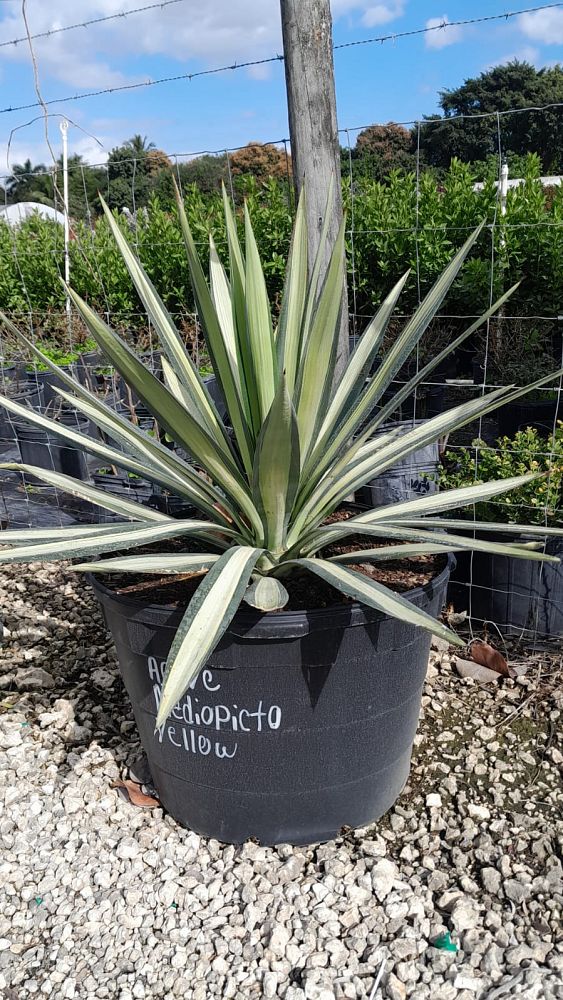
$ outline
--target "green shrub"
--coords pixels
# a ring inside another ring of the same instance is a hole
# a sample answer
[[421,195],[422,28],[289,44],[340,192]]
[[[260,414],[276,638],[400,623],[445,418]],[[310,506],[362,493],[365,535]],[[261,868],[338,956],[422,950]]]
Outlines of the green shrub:
[[[500,217],[494,173],[488,170],[482,190],[475,191],[476,169],[455,159],[439,181],[431,171],[421,173],[418,196],[416,174],[394,170],[381,182],[365,174],[343,179],[344,202],[348,210],[348,279],[350,307],[363,317],[371,316],[398,277],[411,267],[401,310],[411,312],[470,232],[483,217],[487,224],[440,312],[455,315],[478,315],[511,284],[522,282],[510,301],[511,315],[557,317],[563,297],[563,187],[545,192],[539,181],[539,160],[533,155],[526,159],[526,183],[508,192],[506,216]],[[59,279],[65,269],[62,227],[36,216],[13,229],[0,221],[0,309],[12,314],[60,312],[64,307],[64,290]],[[72,283],[77,290],[100,314],[112,314],[112,320],[122,331],[146,331],[146,320],[137,295],[102,216],[91,229],[85,221],[76,223],[70,249]],[[120,226],[165,300],[166,307],[182,321],[194,313],[194,303],[181,246],[177,217],[163,191],[161,197],[153,196],[134,221],[118,215]],[[272,179],[263,184],[251,177],[237,179],[237,195],[246,197],[264,267],[269,297],[276,304],[282,287],[294,208],[288,182]],[[208,233],[212,232],[221,260],[226,261],[226,239],[221,197],[215,190],[205,194],[194,184],[184,188],[186,211],[198,250],[206,260]],[[556,328],[555,320],[542,326],[542,337],[548,346]],[[242,207],[237,196],[237,223],[242,236]]]
[[554,438],[542,436],[537,429],[529,427],[517,433],[512,439],[507,437],[500,438],[493,448],[477,438],[471,448],[458,448],[447,451],[440,477],[440,487],[445,490],[530,473],[545,473],[544,477],[487,502],[475,504],[475,518],[479,521],[496,522],[503,521],[516,524],[554,525],[563,523],[563,423],[559,421]]

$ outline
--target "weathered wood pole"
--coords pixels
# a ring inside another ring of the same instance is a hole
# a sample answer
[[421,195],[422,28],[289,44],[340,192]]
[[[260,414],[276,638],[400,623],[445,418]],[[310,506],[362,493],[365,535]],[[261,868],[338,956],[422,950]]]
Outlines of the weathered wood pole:
[[[294,181],[297,192],[306,185],[309,240],[309,270],[313,266],[325,212],[330,180],[334,177],[334,197],[331,213],[326,264],[342,219],[340,148],[338,137],[333,61],[332,24],[329,0],[280,0],[291,148]],[[336,379],[348,357],[348,307],[346,290],[344,290]]]

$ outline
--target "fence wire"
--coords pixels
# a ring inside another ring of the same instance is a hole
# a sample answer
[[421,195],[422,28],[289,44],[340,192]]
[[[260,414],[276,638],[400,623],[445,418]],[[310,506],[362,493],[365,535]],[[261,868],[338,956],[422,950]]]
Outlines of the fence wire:
[[[563,270],[563,219],[561,213],[529,219],[504,214],[501,168],[506,152],[503,137],[507,114],[494,114],[498,176],[493,195],[471,190],[474,207],[480,198],[494,197],[491,217],[484,230],[487,287],[480,312],[468,279],[465,297],[452,309],[446,301],[430,327],[429,342],[418,345],[409,366],[396,375],[395,388],[423,368],[428,351],[438,350],[483,313],[504,291],[513,235],[529,230],[546,235],[540,253],[520,263],[523,273],[544,268],[545,296],[507,306],[485,324],[480,338],[473,338],[466,353],[456,352],[452,367],[440,369],[423,381],[394,417],[408,425],[506,384],[524,385],[538,377],[535,365],[552,357],[554,371],[563,366],[563,316],[550,291],[555,260]],[[433,454],[415,455],[405,468],[392,470],[384,486],[389,492],[399,484],[408,497],[423,495],[466,475],[468,483],[489,476],[496,460],[497,477],[517,474],[533,461],[544,475],[536,488],[519,495],[513,506],[501,497],[486,503],[486,519],[503,522],[517,509],[516,524],[563,525],[563,388],[560,374],[521,409],[485,417],[442,442]],[[423,162],[421,135],[433,122],[415,123],[414,210],[406,221],[390,218],[366,205],[366,190],[379,194],[394,181],[387,176],[378,186],[357,155],[359,128],[341,130],[346,177],[350,335],[359,337],[377,303],[365,290],[389,288],[401,275],[384,248],[395,239],[412,238],[412,309],[398,309],[391,324],[390,337],[421,303],[435,273],[425,240],[439,234],[454,252],[475,226],[456,218],[441,222],[423,216],[430,175]],[[87,340],[76,313],[67,327],[57,292],[39,304],[34,279],[47,260],[54,282],[64,276],[62,227],[31,223],[20,226],[1,224],[0,272],[10,273],[17,300],[8,300],[7,282],[0,286],[0,305],[36,345],[57,342],[72,372],[125,416],[153,435],[161,433],[154,420]],[[535,641],[563,632],[563,570],[550,564],[522,563],[484,553],[461,554],[449,598],[456,612],[467,611],[472,634],[482,635],[483,629]],[[116,465],[102,465],[100,458],[45,432],[31,429],[0,407],[0,449],[3,464],[18,462],[73,474],[106,489],[166,508],[174,502]],[[119,266],[103,268],[103,252],[92,252],[93,242],[100,231],[99,206],[90,202],[84,164],[70,164],[70,170],[80,171],[84,222],[73,225],[73,266],[106,321],[133,341],[154,373],[162,377],[157,336],[135,300],[120,307],[115,290]],[[0,469],[0,519],[2,527],[53,526],[115,517],[25,473]],[[101,433],[69,407],[63,407],[48,379],[0,326],[0,391],[69,424],[79,432],[98,439]],[[143,159],[132,155],[126,183],[131,244],[161,276],[167,274],[163,263],[183,245],[172,224],[164,240],[150,235],[151,208],[145,206]],[[267,218],[261,236],[269,275],[276,277],[274,256],[282,259],[288,250],[290,222],[294,208],[288,139],[275,141],[286,160],[279,178],[286,223],[275,244]],[[205,377],[213,376],[193,304],[188,304],[171,310],[194,360]],[[214,151],[224,157],[226,188],[237,205],[242,199],[236,164],[240,148]],[[188,201],[197,195],[186,185],[183,167],[193,159],[189,154],[166,154],[180,191]],[[360,492],[358,499],[373,503],[386,502],[379,480]],[[537,179],[524,182],[522,201],[548,197]],[[484,516],[482,504],[469,512],[468,528],[477,536]],[[256,207],[268,203],[269,190],[256,185],[250,191]],[[543,549],[563,555],[563,543],[542,540]],[[204,231],[195,240],[203,255],[208,249]],[[506,357],[525,377],[513,381]],[[218,251],[225,250],[225,240],[217,237]],[[107,196],[113,194],[107,173]],[[370,254],[364,249],[373,236]],[[209,208],[211,226],[217,221]],[[508,439],[498,440],[508,428]]]

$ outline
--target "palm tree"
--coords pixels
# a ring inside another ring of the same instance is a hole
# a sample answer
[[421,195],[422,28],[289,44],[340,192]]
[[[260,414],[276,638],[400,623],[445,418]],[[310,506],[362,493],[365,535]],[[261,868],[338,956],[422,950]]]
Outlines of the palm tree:
[[136,134],[129,139],[125,141],[124,146],[134,152],[135,155],[141,157],[151,150],[156,148],[154,142],[149,142],[147,136],[141,136],[140,134]]
[[44,164],[33,165],[29,158],[22,164],[13,164],[12,173],[6,180],[6,191],[9,202],[14,203],[25,201],[34,201],[53,205],[53,189],[52,178]]

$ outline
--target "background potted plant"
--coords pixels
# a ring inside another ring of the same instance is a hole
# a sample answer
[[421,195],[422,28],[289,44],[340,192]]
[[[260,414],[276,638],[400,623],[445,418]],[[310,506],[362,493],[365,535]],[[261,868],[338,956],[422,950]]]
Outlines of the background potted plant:
[[[494,333],[490,340],[486,377],[488,385],[513,383],[522,386],[527,383],[531,371],[537,376],[546,375],[556,367],[555,358],[561,358],[561,335],[554,332],[545,335],[541,327],[531,327],[520,319],[497,320],[492,327]],[[530,426],[538,428],[543,434],[550,433],[556,419],[563,419],[563,395],[557,388],[557,383],[553,382],[537,389],[499,408],[496,415],[498,422],[498,433],[504,437],[512,437],[520,430]],[[484,370],[481,366],[479,382],[483,382]],[[483,354],[487,345],[483,344]]]
[[[517,396],[521,390],[501,389],[428,420],[405,434],[373,436],[424,378],[480,324],[473,324],[386,402],[383,395],[423,334],[480,232],[472,234],[393,342],[369,383],[365,379],[406,279],[397,282],[364,332],[337,386],[333,386],[344,275],[344,228],[342,224],[323,281],[326,227],[309,280],[304,199],[298,207],[279,321],[274,329],[262,268],[247,210],[244,251],[239,241],[232,207],[224,197],[230,260],[228,277],[210,240],[209,286],[179,196],[178,206],[198,313],[232,430],[228,432],[166,309],[107,208],[107,219],[161,344],[164,385],[72,289],[70,294],[92,337],[169,437],[192,457],[200,471],[111,408],[62,371],[63,396],[123,446],[123,452],[64,428],[67,437],[104,459],[182,497],[200,512],[200,518],[174,517],[53,472],[43,472],[44,479],[130,519],[122,524],[74,526],[60,535],[38,530],[5,533],[0,563],[59,558],[79,560],[74,569],[89,572],[114,637],[122,671],[161,802],[176,818],[202,833],[237,843],[252,835],[264,843],[313,841],[333,837],[342,828],[372,821],[388,809],[407,780],[432,632],[459,645],[460,638],[438,620],[454,550],[493,550],[540,562],[554,559],[530,548],[479,540],[437,529],[435,515],[492,497],[530,481],[530,475],[466,487],[357,513],[345,503],[353,492],[412,453]],[[42,413],[29,416],[36,426],[52,425]],[[4,399],[4,405],[21,415],[20,405]],[[156,576],[152,590],[146,588],[146,576]],[[134,575],[124,594],[125,573]]]
[[[533,540],[540,541],[548,553],[563,558],[563,539],[542,534],[542,528],[563,527],[563,423],[559,423],[553,435],[547,436],[530,427],[516,433],[513,438],[502,437],[492,447],[477,439],[471,448],[459,448],[446,452],[440,478],[441,488],[454,489],[500,477],[544,472],[543,479],[531,481],[503,496],[477,503],[474,509],[459,511],[459,516],[474,519],[477,537],[486,537],[482,525],[500,521],[513,526],[521,543]],[[498,552],[458,553],[457,565],[450,580],[448,596],[457,610],[467,609],[475,619],[494,623],[503,633],[557,636],[563,635],[563,564],[542,564],[522,563]],[[535,526],[533,536],[524,526]]]

